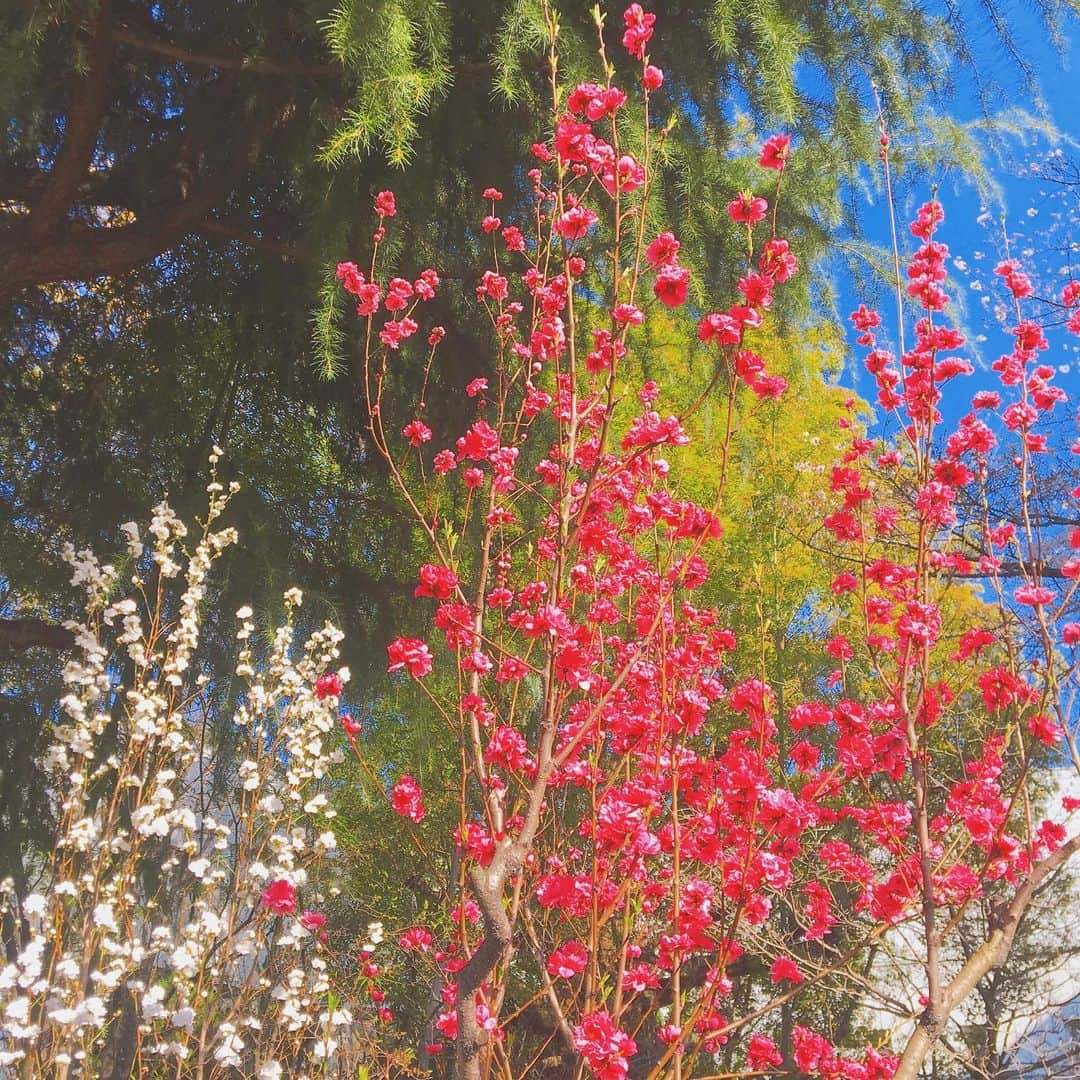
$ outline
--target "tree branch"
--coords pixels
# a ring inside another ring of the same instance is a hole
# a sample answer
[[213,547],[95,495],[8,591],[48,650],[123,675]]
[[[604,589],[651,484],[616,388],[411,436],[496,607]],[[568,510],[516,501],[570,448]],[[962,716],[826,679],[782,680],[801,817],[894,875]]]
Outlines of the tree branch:
[[72,88],[69,107],[65,116],[63,142],[41,193],[31,207],[30,225],[35,238],[45,235],[66,217],[74,193],[88,172],[106,106],[108,82],[114,47],[107,25],[109,10],[108,0],[100,0],[88,52],[88,69]]
[[214,175],[199,180],[191,194],[155,214],[138,217],[133,224],[119,227],[92,227],[79,220],[67,220],[41,240],[36,242],[33,219],[15,217],[0,233],[0,300],[10,299],[25,288],[63,280],[90,281],[103,276],[115,276],[134,269],[173,246],[204,223],[213,207],[220,205],[242,177],[274,119],[273,110],[266,110],[261,118],[252,117],[247,107],[237,114],[236,129],[246,135],[238,140],[231,160]]
[[195,231],[201,234],[231,240],[270,254],[279,255],[284,258],[295,261],[309,261],[315,259],[315,254],[310,248],[271,237],[256,235],[251,222],[239,222],[207,218],[196,226]]
[[207,53],[191,50],[161,39],[118,28],[109,32],[113,41],[144,51],[154,53],[184,63],[214,68],[262,74],[317,77],[335,74],[340,70],[335,64],[300,64],[250,56]]
[[[983,977],[1003,964],[1009,955],[1018,926],[1040,883],[1051,873],[1066,862],[1080,847],[1079,834],[1036,864],[1027,880],[1017,891],[1011,902],[998,913],[997,924],[984,942],[963,965],[944,990],[943,1015],[946,1019],[968,996]],[[924,1014],[909,1039],[892,1080],[916,1080],[922,1066],[941,1033],[939,1025]]]
[[70,649],[74,646],[75,638],[73,633],[65,628],[38,618],[17,618],[15,619],[0,619],[0,653],[21,652],[33,647],[42,647],[63,651]]

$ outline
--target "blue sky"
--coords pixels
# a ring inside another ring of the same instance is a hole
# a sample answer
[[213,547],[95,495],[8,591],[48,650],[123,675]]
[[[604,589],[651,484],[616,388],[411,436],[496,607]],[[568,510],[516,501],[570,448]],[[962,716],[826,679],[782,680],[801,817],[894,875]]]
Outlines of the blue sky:
[[[934,176],[909,172],[901,189],[897,210],[902,259],[914,250],[915,242],[906,228],[915,208],[929,197],[935,183],[940,184],[938,195],[947,213],[939,238],[949,245],[954,259],[951,291],[959,306],[953,316],[969,336],[968,354],[978,372],[952,393],[945,419],[956,419],[975,389],[997,385],[989,366],[1010,344],[1004,327],[1012,323],[999,308],[1005,294],[997,285],[992,269],[1004,255],[1006,233],[1011,255],[1020,259],[1041,289],[1059,291],[1071,260],[1072,276],[1080,276],[1080,188],[1068,190],[1047,181],[1057,153],[1080,163],[1080,85],[1076,68],[1080,60],[1080,18],[1062,15],[1062,51],[1055,49],[1039,16],[1020,3],[1009,3],[1004,9],[1018,50],[1036,75],[1034,88],[987,22],[979,23],[974,4],[962,5],[969,10],[979,78],[996,83],[999,91],[988,117],[999,129],[995,139],[986,139],[986,161],[997,192],[992,198],[953,174]],[[1059,368],[1058,378],[1073,399],[1080,398],[1080,340],[1061,332],[1049,335],[1053,346],[1047,360]],[[975,72],[961,69],[955,73],[956,87],[947,102],[952,116],[983,128],[987,115],[980,103]],[[889,240],[887,209],[882,200],[869,205],[864,196],[861,225],[865,237],[884,246]],[[873,381],[861,370],[861,351],[850,335],[855,362],[843,380],[867,397],[874,393]],[[857,295],[851,276],[840,271],[838,305],[844,316],[863,298]],[[885,291],[866,300],[879,305],[890,339],[894,339],[895,303]],[[1056,136],[1039,132],[1042,122],[1056,129]]]

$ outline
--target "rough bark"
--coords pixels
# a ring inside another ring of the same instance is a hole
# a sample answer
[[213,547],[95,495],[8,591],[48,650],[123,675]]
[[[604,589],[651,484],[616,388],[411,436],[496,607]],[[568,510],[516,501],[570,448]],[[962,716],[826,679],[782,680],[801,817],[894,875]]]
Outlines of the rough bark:
[[73,648],[75,638],[72,632],[61,626],[36,618],[16,618],[14,619],[0,619],[0,654],[7,652],[20,652],[33,647],[42,647],[63,651]]
[[65,220],[73,195],[90,168],[106,103],[114,46],[108,28],[109,2],[101,0],[96,13],[87,54],[87,67],[84,75],[73,81],[70,94],[70,104],[64,121],[64,137],[54,164],[40,193],[31,205],[29,222],[32,239],[38,243]]
[[[112,14],[108,0],[103,0],[88,31],[85,72],[72,79],[59,148],[49,168],[6,167],[0,174],[0,201],[21,204],[24,212],[0,215],[0,301],[12,300],[25,289],[61,281],[88,282],[106,276],[118,276],[142,266],[195,232],[229,237],[289,258],[304,257],[304,253],[261,233],[257,224],[218,220],[213,214],[227,202],[260,150],[265,136],[281,120],[288,119],[287,86],[248,82],[246,90],[239,85],[245,73],[298,74],[290,66],[264,62],[224,64],[216,83],[222,109],[231,116],[232,148],[223,159],[220,145],[192,146],[181,130],[173,138],[174,161],[165,156],[148,179],[121,158],[109,169],[94,171],[94,153],[110,110],[110,88],[117,70],[117,43],[131,44],[131,33],[109,22]],[[87,213],[108,205],[129,210],[136,216],[130,224],[98,227]],[[168,43],[156,42],[156,52],[184,53]]]

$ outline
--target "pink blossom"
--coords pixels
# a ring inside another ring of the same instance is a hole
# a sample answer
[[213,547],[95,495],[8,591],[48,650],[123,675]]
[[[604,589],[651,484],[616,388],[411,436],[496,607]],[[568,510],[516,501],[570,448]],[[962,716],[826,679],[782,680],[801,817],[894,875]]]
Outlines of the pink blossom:
[[391,217],[395,216],[397,211],[395,197],[393,191],[385,190],[378,193],[374,201],[374,207],[376,214],[382,217]]
[[573,1028],[574,1046],[585,1059],[598,1080],[625,1080],[629,1067],[629,1059],[637,1052],[637,1045],[632,1038],[617,1027],[606,1009],[599,1009],[582,1017],[581,1022]]
[[728,204],[728,213],[732,221],[736,223],[744,223],[750,226],[756,225],[764,218],[768,209],[768,201],[762,197],[754,196],[747,192],[740,195]]
[[402,436],[409,440],[412,446],[417,447],[431,440],[432,436],[432,432],[430,428],[419,419],[415,419],[405,426],[402,431]]
[[803,976],[797,964],[790,956],[779,956],[774,961],[770,969],[770,978],[775,983],[785,981],[791,984],[797,984],[803,981]]
[[624,12],[624,23],[626,28],[622,38],[622,44],[629,54],[639,59],[644,59],[645,47],[652,36],[656,17],[654,13],[645,13],[640,3],[635,2],[630,4]]
[[284,879],[275,879],[262,892],[261,897],[262,905],[273,913],[279,915],[291,915],[297,910],[296,887],[290,882]]
[[391,801],[394,811],[398,814],[408,818],[415,823],[419,823],[424,820],[426,813],[423,803],[423,794],[419,785],[411,775],[404,775],[393,787],[391,793]]
[[323,913],[312,910],[305,910],[300,915],[298,920],[304,928],[313,933],[318,933],[323,930],[327,922],[327,916]]
[[583,972],[588,962],[588,953],[584,945],[575,940],[570,940],[554,951],[548,959],[546,966],[548,973],[554,977],[568,979]]
[[785,134],[777,134],[770,137],[764,144],[757,163],[762,167],[780,171],[784,169],[790,155],[790,136]]
[[405,951],[428,952],[434,939],[430,931],[423,927],[416,926],[409,929],[402,933],[399,940],[400,947]]
[[577,240],[585,236],[598,219],[597,213],[586,207],[579,205],[568,208],[555,222],[554,229],[559,235],[568,240]]
[[657,274],[654,286],[654,293],[661,302],[670,307],[677,307],[686,302],[690,275],[690,271],[675,264],[668,264],[661,267]]
[[336,672],[327,672],[317,678],[315,685],[315,697],[321,701],[331,697],[340,697],[343,687],[342,680]]
[[451,568],[435,564],[426,564],[419,567],[419,583],[414,591],[414,596],[418,598],[427,597],[443,600],[447,600],[452,596],[458,585],[458,577]]
[[387,669],[390,672],[406,669],[413,678],[420,678],[430,673],[433,667],[433,659],[426,644],[418,639],[398,637],[387,648],[388,657],[390,662]]

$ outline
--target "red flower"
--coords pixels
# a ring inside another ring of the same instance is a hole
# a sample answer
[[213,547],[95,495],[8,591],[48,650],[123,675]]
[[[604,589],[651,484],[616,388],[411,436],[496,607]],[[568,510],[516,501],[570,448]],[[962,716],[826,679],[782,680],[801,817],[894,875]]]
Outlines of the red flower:
[[434,939],[432,935],[425,927],[412,927],[404,932],[399,939],[399,945],[405,951],[428,952]]
[[637,1045],[631,1037],[616,1027],[614,1022],[605,1008],[582,1016],[581,1023],[573,1028],[573,1044],[586,1060],[598,1080],[625,1080],[629,1067],[629,1058],[637,1052]]
[[758,160],[759,165],[766,168],[782,171],[785,167],[790,154],[790,136],[786,134],[775,134],[765,142]]
[[748,192],[744,192],[728,204],[728,212],[731,220],[737,223],[743,223],[753,226],[760,222],[765,216],[768,209],[767,200],[762,197],[754,196]]
[[831,583],[830,588],[833,593],[837,595],[841,595],[857,588],[859,583],[855,575],[848,572],[842,572],[835,577]]
[[743,295],[748,306],[759,309],[771,306],[773,299],[772,293],[773,279],[765,274],[752,272],[739,280],[738,289]]
[[603,168],[599,175],[602,183],[608,194],[614,197],[617,189],[626,192],[634,191],[643,185],[645,180],[645,173],[644,168],[632,155],[624,154],[618,160],[614,168]]
[[396,215],[396,201],[393,192],[387,190],[378,193],[374,201],[374,208],[376,213],[381,217],[392,217]]
[[313,933],[317,933],[323,930],[327,921],[327,916],[323,913],[312,910],[304,910],[299,917],[299,921],[304,928]]
[[796,962],[788,956],[779,956],[773,963],[770,969],[770,975],[772,982],[777,983],[785,981],[794,984],[803,982],[803,976]]
[[485,420],[479,420],[469,428],[465,435],[457,440],[458,460],[485,460],[499,449],[499,436]]
[[977,679],[982,695],[984,705],[987,710],[993,712],[1005,709],[1014,702],[1026,700],[1028,688],[1026,683],[1003,667],[995,667],[979,674]]
[[799,740],[791,748],[789,752],[790,759],[801,772],[808,773],[813,772],[817,767],[820,756],[820,751],[818,747],[804,740]]
[[643,74],[642,81],[646,89],[650,91],[658,90],[662,86],[664,79],[664,72],[659,68],[652,65],[647,65],[644,70]]
[[418,639],[398,637],[387,648],[389,661],[388,672],[407,669],[412,677],[421,678],[430,673],[433,667],[433,659],[426,644]]
[[430,428],[419,419],[415,419],[405,426],[402,431],[403,437],[407,438],[412,446],[418,447],[423,443],[430,441],[432,437],[432,432]]
[[920,207],[915,220],[910,224],[910,230],[913,235],[924,240],[929,240],[935,228],[944,219],[944,212],[940,203],[932,200]]
[[434,564],[425,564],[419,568],[419,583],[414,592],[414,597],[419,598],[427,597],[443,600],[450,599],[458,584],[458,576],[449,568]]
[[781,376],[759,375],[749,384],[752,391],[757,397],[763,400],[778,400],[787,388],[787,381]]
[[860,307],[850,315],[850,320],[856,329],[865,332],[871,330],[881,324],[881,316],[876,311],[868,310],[864,304],[860,304]]
[[689,270],[672,264],[662,266],[658,272],[654,286],[654,294],[661,302],[670,307],[676,307],[686,302],[688,292]]
[[552,953],[548,959],[546,969],[550,975],[568,979],[584,971],[588,961],[588,953],[584,945],[575,940],[570,940]]
[[387,293],[384,303],[387,310],[394,312],[404,310],[408,305],[409,300],[414,294],[413,284],[404,278],[392,278],[387,287]]
[[435,295],[435,291],[440,283],[440,279],[437,273],[434,269],[428,268],[421,272],[420,277],[412,284],[416,294],[425,300],[432,300]]
[[387,322],[380,332],[380,341],[390,349],[398,349],[402,340],[412,336],[418,328],[418,324],[410,318],[405,317],[400,320]]
[[423,795],[422,790],[414,778],[409,775],[404,775],[393,787],[391,793],[391,803],[395,812],[402,816],[407,817],[415,823],[419,823],[424,820],[426,813],[423,803]]
[[699,323],[698,334],[698,339],[705,342],[714,341],[719,345],[736,344],[740,341],[742,332],[740,324],[728,313],[717,312],[705,315]]
[[482,300],[486,296],[495,300],[505,299],[508,295],[508,282],[507,278],[488,269],[483,275],[481,281],[476,290],[478,300]]
[[1059,725],[1048,715],[1041,713],[1028,718],[1028,724],[1029,729],[1036,739],[1048,746],[1053,746],[1063,738],[1064,733]]
[[568,98],[567,105],[571,112],[579,115],[584,114],[589,121],[596,122],[606,115],[614,115],[626,100],[626,94],[616,87],[605,88],[593,83],[583,83],[578,85]]
[[[497,765],[509,771],[521,771],[528,775],[535,773],[535,763],[527,752],[527,744],[523,736],[517,730],[506,725],[500,725],[493,733],[484,752],[484,759],[487,763]],[[509,658],[501,662],[506,666]]]
[[661,232],[649,245],[646,252],[646,258],[651,266],[656,267],[675,263],[681,245],[672,232]]
[[660,986],[659,978],[653,969],[644,964],[640,964],[635,967],[626,970],[623,977],[623,992],[635,992],[639,993],[649,988],[656,989]]
[[759,267],[762,273],[767,275],[776,283],[783,283],[790,279],[797,272],[798,268],[796,257],[791,253],[788,241],[781,238],[771,238],[765,245],[759,263]]
[[630,3],[624,14],[624,21],[626,28],[622,40],[622,44],[631,55],[639,59],[643,59],[646,45],[653,35],[653,28],[656,18],[655,14],[644,12],[640,3]]
[[437,475],[444,475],[454,469],[457,463],[453,452],[447,449],[438,452],[433,460],[433,469]]
[[561,118],[556,126],[554,142],[556,152],[563,163],[581,162],[585,160],[585,141],[587,136],[591,136],[591,125],[574,119],[573,116],[568,115]]
[[576,240],[585,236],[591,226],[599,219],[595,211],[579,205],[568,208],[555,222],[554,229],[558,234],[568,240]]
[[747,1065],[751,1070],[764,1072],[783,1064],[783,1057],[775,1043],[765,1035],[757,1034],[750,1038],[747,1055]]
[[822,1036],[805,1027],[795,1026],[793,1033],[794,1057],[797,1068],[804,1072],[816,1074],[834,1062],[833,1046]]
[[262,892],[261,896],[262,904],[273,913],[279,915],[290,915],[295,913],[297,905],[296,898],[296,888],[292,883],[284,879],[277,879],[269,884]]
[[951,661],[962,662],[973,656],[978,656],[984,648],[994,643],[997,639],[992,632],[981,628],[974,628],[966,631],[961,635],[956,652],[950,656]]
[[337,278],[342,281],[345,290],[354,295],[359,295],[359,290],[365,283],[365,276],[353,262],[342,262],[337,265],[336,274]]
[[340,697],[343,686],[340,676],[335,672],[328,672],[317,678],[315,685],[315,697],[321,701],[331,697]]
[[357,290],[359,301],[357,308],[357,314],[361,316],[369,316],[377,312],[382,296],[381,288],[375,283],[367,283],[359,286]]
[[1056,596],[1055,591],[1047,587],[1026,584],[1014,590],[1014,597],[1018,603],[1033,606],[1044,606],[1053,602]]

